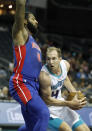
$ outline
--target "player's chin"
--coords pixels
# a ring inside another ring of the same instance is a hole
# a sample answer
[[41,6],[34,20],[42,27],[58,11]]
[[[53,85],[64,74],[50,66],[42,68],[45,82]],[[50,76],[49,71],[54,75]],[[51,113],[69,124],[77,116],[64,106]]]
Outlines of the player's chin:
[[51,68],[51,72],[54,73],[55,72],[55,68]]

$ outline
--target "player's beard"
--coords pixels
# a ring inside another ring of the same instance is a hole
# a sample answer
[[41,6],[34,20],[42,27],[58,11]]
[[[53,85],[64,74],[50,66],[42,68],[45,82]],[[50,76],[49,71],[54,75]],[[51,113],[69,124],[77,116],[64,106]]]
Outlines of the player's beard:
[[31,22],[27,22],[27,27],[30,32],[31,32],[34,37],[36,37],[38,30],[38,28],[34,26]]

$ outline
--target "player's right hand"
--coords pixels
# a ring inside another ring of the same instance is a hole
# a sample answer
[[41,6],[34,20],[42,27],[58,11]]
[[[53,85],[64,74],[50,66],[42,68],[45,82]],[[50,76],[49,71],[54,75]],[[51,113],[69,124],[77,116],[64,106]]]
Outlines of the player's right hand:
[[78,110],[82,108],[86,105],[87,101],[86,102],[86,97],[85,97],[81,99],[80,100],[75,97],[70,101],[68,101],[68,107],[74,110]]

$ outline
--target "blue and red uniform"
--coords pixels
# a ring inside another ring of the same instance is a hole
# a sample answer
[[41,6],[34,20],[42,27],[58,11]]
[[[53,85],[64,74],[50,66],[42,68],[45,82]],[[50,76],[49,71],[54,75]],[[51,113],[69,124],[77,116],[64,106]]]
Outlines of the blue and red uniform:
[[[49,113],[47,106],[45,104],[40,97],[38,92],[39,90],[39,83],[38,79],[40,71],[42,66],[41,59],[41,52],[39,47],[36,42],[33,38],[32,36],[29,36],[28,40],[25,45],[21,46],[15,46],[13,47],[14,51],[14,70],[9,82],[9,90],[12,97],[21,104],[22,113],[24,118],[25,122],[27,128],[26,131],[46,131],[46,126],[48,125]],[[47,124],[46,122],[47,120]]]

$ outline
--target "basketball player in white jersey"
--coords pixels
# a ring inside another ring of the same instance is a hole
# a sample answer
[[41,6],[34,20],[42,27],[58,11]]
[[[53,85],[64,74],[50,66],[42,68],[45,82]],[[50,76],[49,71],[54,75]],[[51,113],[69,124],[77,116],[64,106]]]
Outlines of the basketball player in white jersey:
[[70,67],[69,63],[61,58],[61,51],[59,48],[53,47],[49,47],[48,49],[47,47],[46,58],[46,64],[42,67],[41,72],[39,78],[40,83],[41,87],[41,95],[43,99],[48,106],[50,112],[49,129],[51,129],[53,131],[91,131],[81,118],[78,113],[77,113],[73,110],[77,110],[80,109],[86,105],[86,102],[85,97],[82,99],[81,100],[77,99],[77,95],[70,101],[65,100],[61,95],[62,89],[63,84],[70,92],[77,92],[70,81],[67,75],[68,72]]

